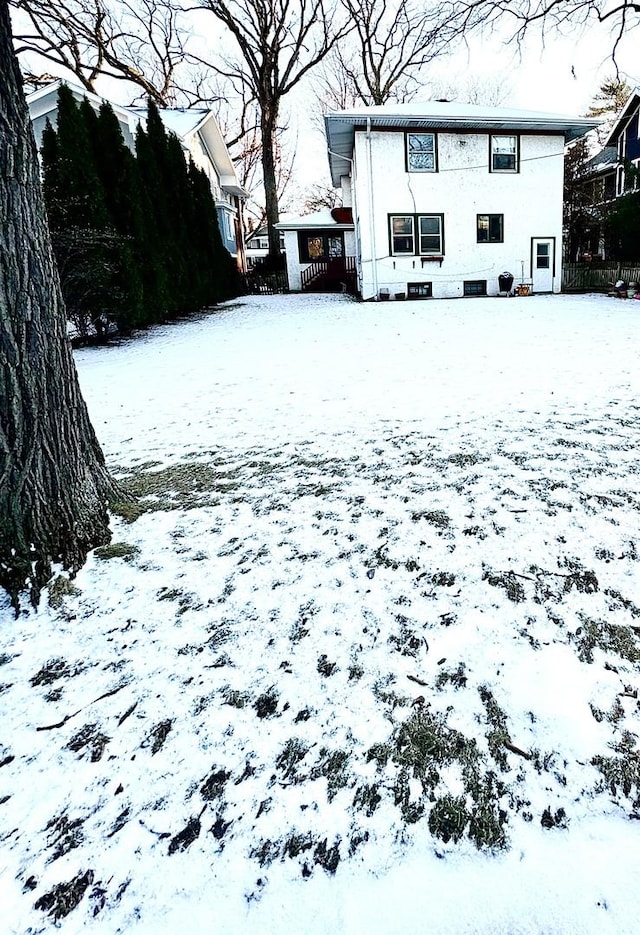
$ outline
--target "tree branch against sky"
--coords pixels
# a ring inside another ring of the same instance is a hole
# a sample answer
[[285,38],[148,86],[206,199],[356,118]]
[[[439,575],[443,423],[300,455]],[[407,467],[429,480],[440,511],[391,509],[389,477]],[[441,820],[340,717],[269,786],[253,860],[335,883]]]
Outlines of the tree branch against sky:
[[449,25],[452,36],[468,37],[474,32],[497,30],[504,34],[509,42],[521,44],[532,31],[538,30],[543,43],[559,34],[573,34],[577,36],[588,27],[601,26],[603,39],[603,59],[608,57],[615,63],[624,46],[629,47],[635,40],[635,32],[640,22],[640,3],[635,0],[445,0],[441,7],[441,15]]
[[32,56],[51,65],[68,69],[88,91],[95,91],[98,78],[105,77],[132,83],[161,107],[176,103],[181,91],[189,90],[193,98],[193,87],[197,82],[181,82],[182,73],[190,62],[187,46],[189,34],[182,7],[171,0],[12,0],[12,6],[23,15],[16,18],[20,25],[14,29],[15,48],[19,57]]
[[282,102],[310,71],[318,65],[354,26],[337,0],[200,0],[198,6],[209,11],[225,26],[235,43],[237,56],[226,61],[227,73],[240,80],[255,98],[259,110],[263,178],[270,253],[276,256],[280,251],[280,238],[275,226],[279,219],[279,202],[277,184],[275,139]]
[[380,105],[392,100],[407,101],[417,93],[425,82],[424,67],[445,52],[448,39],[447,23],[441,20],[437,9],[416,0],[341,0],[342,5],[355,27],[346,48],[337,47],[333,53],[332,74],[325,84],[329,86],[333,83],[340,97],[351,96],[353,103],[364,105]]

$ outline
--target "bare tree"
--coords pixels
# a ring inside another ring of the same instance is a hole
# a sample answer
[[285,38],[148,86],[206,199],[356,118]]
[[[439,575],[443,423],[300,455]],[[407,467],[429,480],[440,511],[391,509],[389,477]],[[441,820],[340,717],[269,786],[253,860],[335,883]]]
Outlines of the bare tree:
[[447,24],[451,37],[458,36],[463,38],[473,31],[484,31],[498,29],[508,37],[509,41],[520,44],[532,29],[538,30],[544,42],[548,35],[570,31],[575,36],[582,30],[601,25],[608,38],[610,56],[614,64],[621,49],[627,40],[634,42],[632,35],[640,23],[640,3],[636,0],[444,0],[440,12],[442,18]]
[[325,208],[332,209],[341,205],[341,199],[337,190],[327,183],[327,184],[316,183],[308,189],[303,205],[305,212],[315,212]]
[[[160,107],[185,102],[191,105],[211,96],[211,89],[206,82],[207,76],[198,66],[197,58],[189,54],[187,47],[189,37],[188,26],[181,5],[173,0],[12,0],[12,4],[22,15],[16,18],[24,27],[16,28],[14,37],[16,51],[21,60],[29,56],[69,70],[87,91],[95,91],[98,78],[105,77],[125,81],[137,86],[145,97],[151,97]],[[188,77],[182,83],[181,74],[190,65]]]
[[0,584],[9,592],[17,611],[20,592],[27,586],[35,604],[55,562],[75,571],[83,564],[89,549],[109,541],[107,500],[116,493],[82,398],[66,332],[66,319],[42,197],[36,148],[16,57],[13,51],[8,6],[0,3],[0,270]]
[[276,136],[282,101],[293,88],[335,48],[337,44],[353,27],[346,17],[338,15],[337,0],[197,0],[199,6],[210,11],[228,30],[235,41],[238,54],[236,60],[228,60],[220,72],[241,82],[255,99],[259,111],[262,170],[265,198],[265,210],[269,236],[269,251],[274,256],[280,253],[280,238],[275,226],[279,219],[279,204],[276,165]]
[[407,101],[414,97],[424,83],[424,67],[445,52],[449,35],[447,22],[439,15],[437,6],[429,6],[419,0],[341,0],[342,5],[355,26],[350,50],[339,48],[334,49],[330,71],[325,75],[324,87],[333,97],[338,109],[353,105],[380,105],[390,101]]

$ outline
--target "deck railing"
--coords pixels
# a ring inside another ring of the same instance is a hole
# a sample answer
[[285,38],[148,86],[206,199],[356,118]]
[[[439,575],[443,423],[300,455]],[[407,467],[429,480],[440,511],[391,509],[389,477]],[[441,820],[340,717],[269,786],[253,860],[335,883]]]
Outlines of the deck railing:
[[308,291],[314,283],[319,283],[323,279],[327,286],[343,283],[349,292],[350,284],[355,283],[356,267],[355,257],[335,257],[318,259],[301,271],[301,285],[302,291]]

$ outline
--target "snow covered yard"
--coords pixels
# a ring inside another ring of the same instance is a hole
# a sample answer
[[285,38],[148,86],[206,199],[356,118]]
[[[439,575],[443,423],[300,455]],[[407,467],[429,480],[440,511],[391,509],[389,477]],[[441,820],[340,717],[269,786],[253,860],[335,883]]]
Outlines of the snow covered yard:
[[110,466],[142,499],[113,516],[113,545],[96,551],[70,587],[61,577],[39,609],[14,618],[6,601],[0,605],[0,929],[4,932],[282,933],[372,935],[463,933],[628,933],[637,932],[640,816],[640,488],[636,453],[640,423],[640,303],[596,296],[358,304],[343,297],[250,297],[195,320],[157,328],[117,347],[76,353],[83,391]]

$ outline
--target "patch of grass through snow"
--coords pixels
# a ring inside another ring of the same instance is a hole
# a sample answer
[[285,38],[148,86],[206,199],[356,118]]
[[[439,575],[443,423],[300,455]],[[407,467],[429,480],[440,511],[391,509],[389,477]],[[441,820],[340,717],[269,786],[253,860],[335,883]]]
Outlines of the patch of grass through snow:
[[[395,728],[388,742],[375,744],[368,749],[367,758],[377,762],[379,780],[372,786],[360,787],[353,804],[369,812],[376,807],[381,788],[390,792],[406,824],[413,824],[427,815],[431,833],[444,841],[459,841],[465,834],[479,847],[504,847],[507,843],[506,829],[507,815],[497,802],[507,789],[498,779],[479,749],[475,740],[448,726],[445,716],[420,706]],[[443,783],[442,770],[457,769],[464,788],[464,796],[453,796]]]

